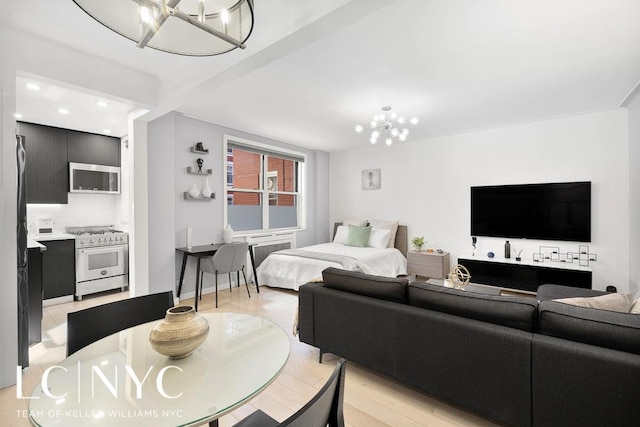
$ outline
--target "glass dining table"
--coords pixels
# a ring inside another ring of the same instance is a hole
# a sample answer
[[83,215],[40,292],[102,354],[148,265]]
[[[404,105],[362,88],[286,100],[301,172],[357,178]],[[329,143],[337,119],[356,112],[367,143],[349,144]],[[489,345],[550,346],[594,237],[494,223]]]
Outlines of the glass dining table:
[[251,315],[231,313],[200,314],[208,321],[210,328],[207,340],[189,356],[181,359],[171,359],[156,352],[151,348],[148,338],[151,331],[160,321],[150,322],[121,331],[93,343],[46,370],[31,396],[29,403],[29,417],[34,426],[131,426],[152,425],[156,427],[171,426],[193,426],[205,424],[217,425],[218,418],[245,403],[268,386],[283,370],[290,353],[290,341],[286,332],[272,321]]

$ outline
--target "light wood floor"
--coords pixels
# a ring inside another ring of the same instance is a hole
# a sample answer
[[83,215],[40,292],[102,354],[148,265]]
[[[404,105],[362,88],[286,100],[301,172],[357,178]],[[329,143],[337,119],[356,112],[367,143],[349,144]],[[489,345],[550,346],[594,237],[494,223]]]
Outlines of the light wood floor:
[[[492,426],[492,423],[408,388],[350,362],[347,366],[344,411],[346,425],[362,427],[389,426]],[[245,405],[220,419],[220,427],[231,426],[258,408],[281,421],[303,406],[325,382],[335,366],[338,357],[328,354],[324,356],[322,365],[318,363],[318,350],[299,341],[297,337],[291,336],[291,355],[283,372],[267,389]],[[43,331],[43,342],[30,348],[30,367],[23,372],[23,390],[25,396],[30,396],[32,390],[39,381],[45,369],[64,359],[66,350],[66,313],[128,297],[128,292],[116,292],[87,297],[83,300],[44,308]],[[200,312],[243,312],[267,318],[279,324],[288,332],[292,331],[294,316],[297,309],[297,292],[262,287],[259,295],[252,287],[250,300],[245,289],[234,287],[233,292],[225,290],[219,292],[219,308],[215,310],[213,293],[205,295],[199,305]],[[30,426],[26,413],[27,401],[16,399],[16,386],[0,390],[0,426]],[[182,303],[193,303],[193,299],[185,299]]]

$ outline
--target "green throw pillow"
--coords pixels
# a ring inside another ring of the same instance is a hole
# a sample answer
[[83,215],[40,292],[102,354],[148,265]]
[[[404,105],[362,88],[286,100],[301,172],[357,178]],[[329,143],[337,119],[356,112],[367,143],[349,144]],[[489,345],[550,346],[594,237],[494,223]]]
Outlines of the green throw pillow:
[[346,242],[346,246],[366,247],[368,243],[371,230],[370,226],[362,227],[364,226],[355,226],[349,225],[349,231]]

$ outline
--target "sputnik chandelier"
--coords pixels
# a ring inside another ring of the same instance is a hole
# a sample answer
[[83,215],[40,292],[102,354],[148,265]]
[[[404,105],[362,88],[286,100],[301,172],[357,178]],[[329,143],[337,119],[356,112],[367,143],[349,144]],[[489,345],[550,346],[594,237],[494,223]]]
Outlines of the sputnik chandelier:
[[97,21],[113,31],[135,42],[139,48],[148,47],[170,53],[191,56],[209,56],[225,53],[237,48],[245,48],[245,42],[251,34],[254,22],[253,7],[253,0],[73,0],[81,9]]
[[[414,117],[407,121],[404,117],[398,116],[396,112],[391,112],[391,106],[384,106],[381,113],[374,116],[370,124],[369,128],[371,132],[369,141],[373,144],[376,144],[378,138],[382,135],[385,139],[386,145],[391,145],[396,137],[401,141],[405,141],[409,133],[409,129],[405,127],[408,123],[415,126],[418,122],[418,118]],[[355,131],[358,133],[362,133],[365,128],[359,124],[355,126]]]

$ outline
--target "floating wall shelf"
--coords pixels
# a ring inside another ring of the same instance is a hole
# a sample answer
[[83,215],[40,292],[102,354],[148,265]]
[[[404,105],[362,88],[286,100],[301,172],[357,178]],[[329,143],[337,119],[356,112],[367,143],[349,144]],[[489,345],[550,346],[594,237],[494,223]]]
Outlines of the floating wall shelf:
[[187,200],[191,200],[210,201],[214,199],[215,199],[215,193],[212,193],[210,197],[208,198],[202,196],[193,198],[188,192],[189,191],[185,191],[184,193],[183,191],[184,199]]
[[187,173],[191,174],[200,175],[212,175],[213,171],[212,169],[205,169],[201,172],[200,172],[195,168],[190,166],[188,167],[187,168]]
[[193,153],[202,154],[209,154],[209,149],[199,150],[198,150],[194,147],[190,147],[190,151]]

